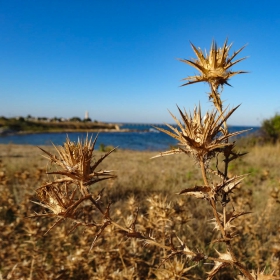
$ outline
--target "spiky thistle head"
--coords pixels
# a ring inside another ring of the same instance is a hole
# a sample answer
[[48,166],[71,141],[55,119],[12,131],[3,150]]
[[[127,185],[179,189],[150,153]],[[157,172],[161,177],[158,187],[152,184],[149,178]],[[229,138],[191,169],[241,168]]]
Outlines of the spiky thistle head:
[[207,53],[204,54],[201,49],[196,47],[191,43],[192,48],[195,53],[197,58],[191,60],[185,59],[181,59],[179,60],[193,67],[200,72],[198,75],[186,77],[182,80],[187,80],[187,82],[181,86],[189,85],[200,82],[207,82],[211,88],[210,99],[213,99],[214,102],[217,97],[219,99],[215,102],[221,103],[218,92],[219,86],[223,87],[224,84],[230,85],[228,81],[232,77],[238,74],[248,73],[244,71],[231,71],[230,69],[232,66],[245,59],[246,57],[233,61],[234,58],[243,50],[245,46],[244,46],[230,56],[229,52],[233,44],[227,45],[227,38],[222,48],[218,48],[214,40],[212,43],[211,48],[208,55]]
[[37,202],[33,201],[34,203],[44,207],[44,208],[49,210],[52,214],[58,215],[64,212],[75,203],[75,192],[77,191],[70,190],[69,182],[59,182],[61,183],[54,184],[50,184],[48,183],[44,185],[36,190],[36,193],[40,201],[41,202]]
[[191,155],[200,162],[207,163],[217,152],[221,152],[226,146],[231,145],[228,141],[228,139],[243,132],[243,131],[231,133],[227,133],[223,128],[223,124],[239,106],[227,112],[223,111],[221,115],[217,115],[217,109],[207,113],[202,118],[200,106],[199,108],[195,108],[193,115],[184,112],[178,107],[183,123],[182,123],[170,112],[178,127],[174,127],[168,124],[165,124],[171,129],[169,130],[156,127],[159,130],[165,133],[179,141],[179,148],[168,151],[155,156],[156,157],[180,153],[185,153]]
[[[63,146],[54,146],[58,154],[58,156],[52,154],[48,152],[41,148],[40,149],[46,154],[48,159],[58,167],[58,171],[50,172],[47,174],[55,174],[63,176],[64,178],[66,177],[81,186],[88,186],[97,182],[103,180],[115,177],[111,171],[102,170],[96,171],[96,169],[99,165],[108,155],[112,153],[116,149],[113,149],[105,154],[98,160],[94,162],[94,157],[93,153],[97,137],[93,140],[87,136],[84,141],[78,140],[77,142],[73,142],[67,137],[65,142]],[[82,191],[83,195],[87,194]]]
[[[73,142],[67,137],[63,146],[54,146],[58,155],[53,154],[40,148],[45,154],[45,157],[55,166],[57,170],[53,172],[48,172],[48,174],[54,174],[59,176],[54,176],[53,180],[42,185],[42,186],[35,191],[40,202],[32,201],[36,204],[42,206],[46,211],[42,214],[37,213],[29,217],[37,217],[48,216],[57,217],[56,221],[52,227],[48,229],[46,233],[63,220],[70,219],[74,222],[71,231],[81,225],[87,226],[89,222],[85,222],[80,219],[80,214],[85,212],[83,210],[87,203],[91,202],[93,206],[101,212],[108,219],[110,206],[109,204],[105,213],[97,202],[100,200],[103,190],[99,192],[97,198],[94,198],[87,187],[99,181],[116,177],[111,171],[101,170],[96,170],[104,159],[116,149],[113,149],[102,156],[98,160],[94,160],[94,155],[93,153],[97,137],[93,140],[87,136],[84,141]],[[106,219],[97,237],[101,234],[104,228],[111,223]],[[90,221],[90,225],[96,225],[94,221]]]

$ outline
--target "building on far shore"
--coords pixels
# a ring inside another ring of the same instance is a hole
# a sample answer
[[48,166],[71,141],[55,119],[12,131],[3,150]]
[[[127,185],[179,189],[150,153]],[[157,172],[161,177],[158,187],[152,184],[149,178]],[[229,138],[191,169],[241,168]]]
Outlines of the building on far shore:
[[89,119],[89,112],[87,111],[85,111],[85,120]]

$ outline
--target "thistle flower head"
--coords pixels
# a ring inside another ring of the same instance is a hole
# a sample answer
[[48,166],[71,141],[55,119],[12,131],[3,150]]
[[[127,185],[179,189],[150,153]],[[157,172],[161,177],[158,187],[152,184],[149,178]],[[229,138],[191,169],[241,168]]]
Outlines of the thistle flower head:
[[73,195],[69,195],[67,189],[67,183],[63,184],[59,184],[55,185],[48,184],[36,190],[37,195],[40,201],[41,202],[33,202],[35,203],[42,206],[47,209],[52,213],[58,215],[65,212],[69,206],[73,205],[74,201],[74,199]]
[[208,82],[215,91],[217,90],[220,85],[222,86],[225,84],[229,85],[228,81],[232,76],[247,72],[241,71],[231,71],[229,70],[232,66],[245,59],[246,58],[242,58],[235,61],[232,60],[243,50],[245,46],[234,52],[232,56],[229,56],[229,52],[231,48],[232,44],[228,45],[226,40],[222,48],[218,48],[215,42],[213,41],[209,54],[205,53],[205,56],[201,49],[195,47],[191,42],[191,45],[197,57],[198,58],[190,60],[184,59],[179,60],[188,64],[196,69],[200,72],[200,75],[190,76],[184,79],[188,81],[187,83],[183,84],[183,86],[199,82]]
[[227,112],[223,111],[222,114],[217,116],[217,110],[213,110],[212,112],[207,112],[203,118],[202,116],[200,107],[194,109],[193,115],[182,112],[180,108],[178,108],[183,122],[182,124],[175,116],[171,114],[178,127],[174,127],[170,125],[166,124],[171,130],[168,130],[156,127],[158,130],[163,132],[179,141],[179,148],[162,153],[155,157],[174,154],[183,152],[191,155],[199,161],[207,162],[210,159],[215,156],[215,154],[228,145],[228,139],[242,132],[228,133],[223,129],[223,124],[239,106]]
[[215,42],[213,41],[209,54],[205,52],[205,56],[201,49],[195,47],[191,42],[191,45],[197,57],[198,58],[190,60],[184,59],[179,60],[188,64],[196,69],[200,72],[198,75],[188,77],[183,79],[189,81],[181,86],[183,86],[195,83],[202,82],[206,82],[210,85],[211,91],[209,94],[209,98],[213,103],[214,105],[221,113],[222,109],[222,102],[218,91],[220,86],[223,87],[224,84],[230,85],[228,82],[231,77],[238,74],[248,73],[244,71],[231,71],[229,70],[232,66],[245,59],[246,58],[242,58],[235,61],[232,60],[243,50],[245,46],[244,46],[230,56],[229,52],[232,45],[233,44],[227,45],[227,39],[222,48],[218,48]]
[[[63,146],[54,146],[58,154],[58,156],[50,153],[41,148],[40,149],[46,154],[48,159],[58,167],[58,171],[50,172],[47,174],[56,174],[73,181],[82,186],[87,186],[95,183],[99,181],[115,177],[112,173],[112,171],[104,170],[100,170],[96,171],[96,169],[105,158],[116,149],[113,149],[94,162],[94,157],[93,153],[97,137],[92,141],[92,138],[87,138],[83,141],[78,140],[77,142],[73,142],[67,137],[66,141]],[[86,194],[83,189],[81,191],[85,196]]]

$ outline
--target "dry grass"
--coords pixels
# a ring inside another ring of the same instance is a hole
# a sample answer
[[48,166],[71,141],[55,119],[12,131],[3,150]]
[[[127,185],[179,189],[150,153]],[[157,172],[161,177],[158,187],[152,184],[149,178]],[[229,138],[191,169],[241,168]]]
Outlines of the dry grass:
[[[72,235],[67,234],[66,225],[57,226],[45,236],[43,236],[53,221],[46,219],[25,219],[36,211],[40,208],[29,202],[34,199],[35,190],[46,180],[47,161],[42,156],[42,152],[35,146],[0,145],[1,173],[0,191],[1,195],[1,274],[4,279],[147,279],[176,279],[171,275],[173,270],[183,271],[187,267],[186,259],[178,256],[166,263],[164,267],[158,268],[163,252],[152,246],[145,248],[139,241],[125,238],[112,229],[107,230],[95,248],[89,253],[94,234],[91,229],[73,231]],[[97,193],[105,186],[104,201],[113,201],[112,209],[117,220],[124,225],[128,222],[136,206],[140,208],[138,218],[139,227],[158,226],[158,217],[153,214],[168,208],[170,212],[175,211],[176,217],[172,222],[170,229],[175,229],[178,234],[186,239],[193,247],[204,252],[211,252],[211,240],[215,239],[210,221],[211,216],[210,207],[206,207],[203,202],[179,197],[175,193],[183,188],[194,185],[200,180],[198,167],[193,165],[193,160],[182,155],[151,160],[149,159],[157,153],[147,152],[118,151],[111,154],[109,162],[104,160],[102,168],[109,167],[117,172],[119,178],[102,182],[93,193]],[[245,217],[237,224],[238,237],[235,241],[238,255],[246,258],[246,266],[250,269],[266,268],[269,273],[275,270],[275,275],[280,275],[279,196],[280,183],[279,168],[279,146],[253,147],[249,152],[234,168],[243,173],[252,172],[250,176],[244,180],[242,190],[235,190],[234,201],[236,208],[245,205],[252,214]],[[193,275],[198,274],[197,279],[201,279],[203,272],[211,270],[211,265],[202,263],[186,272],[190,279],[196,279]],[[233,279],[234,272],[220,272],[217,279]],[[42,148],[52,151],[51,146]],[[97,151],[97,155],[105,154]]]

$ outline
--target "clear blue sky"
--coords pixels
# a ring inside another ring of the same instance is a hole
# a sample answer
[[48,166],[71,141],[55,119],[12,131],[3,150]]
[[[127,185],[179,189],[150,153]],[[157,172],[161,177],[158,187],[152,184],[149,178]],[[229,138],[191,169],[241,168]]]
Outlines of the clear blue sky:
[[144,0],[139,1],[129,0],[80,1],[60,0],[13,0],[5,1],[1,0],[0,8],[0,114],[7,117],[20,116],[70,117],[77,116],[83,118],[86,109],[93,120],[113,122],[139,122],[158,123],[173,122],[168,110],[178,116],[176,106],[192,110],[196,104],[200,103],[204,111],[212,108],[207,96],[208,88],[206,84],[196,84],[185,87],[180,87],[183,78],[194,74],[195,70],[176,59],[195,57],[189,42],[208,50],[213,38],[221,46],[227,37],[233,44],[232,51],[248,44],[238,57],[249,56],[246,60],[236,65],[235,70],[246,70],[251,73],[234,76],[230,81],[233,87],[225,87],[222,98],[231,107],[242,104],[228,122],[233,125],[259,125],[263,119],[268,118],[280,111],[280,54],[280,0],[261,1],[243,0],[230,1]]

